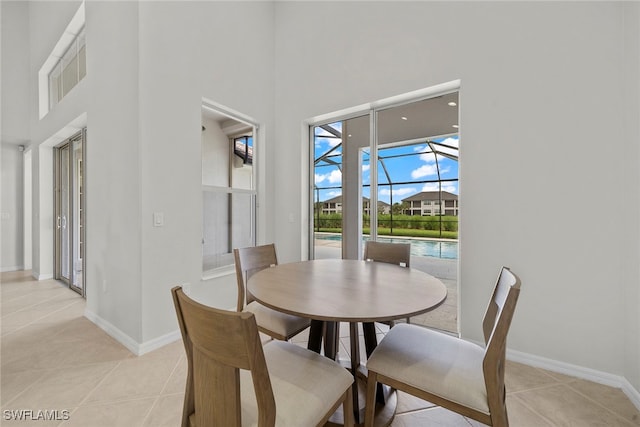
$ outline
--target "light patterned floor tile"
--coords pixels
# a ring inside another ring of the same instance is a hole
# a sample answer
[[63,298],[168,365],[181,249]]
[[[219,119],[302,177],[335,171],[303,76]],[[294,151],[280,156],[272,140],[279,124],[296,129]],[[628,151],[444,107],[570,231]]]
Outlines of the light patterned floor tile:
[[154,397],[153,398],[143,399],[130,400],[104,405],[82,406],[74,410],[70,415],[69,420],[61,423],[60,427],[111,427],[140,426],[148,415],[155,401]]
[[[1,374],[2,410],[34,409],[70,410],[70,420],[0,421],[3,426],[65,426],[118,427],[141,426],[146,427],[179,426],[187,368],[183,343],[179,340],[138,358],[83,316],[84,300],[55,281],[34,281],[28,272],[12,272],[1,274],[2,311]],[[588,427],[593,426],[640,427],[640,412],[620,390],[509,361],[506,368],[507,402],[512,427]],[[440,426],[445,427],[481,427],[481,424],[400,392],[396,414],[392,427]],[[348,359],[350,350],[348,324],[341,324],[340,356]],[[308,329],[291,341],[306,348]],[[388,330],[387,325],[376,324],[379,341]],[[364,341],[360,336],[360,350],[364,361]]]

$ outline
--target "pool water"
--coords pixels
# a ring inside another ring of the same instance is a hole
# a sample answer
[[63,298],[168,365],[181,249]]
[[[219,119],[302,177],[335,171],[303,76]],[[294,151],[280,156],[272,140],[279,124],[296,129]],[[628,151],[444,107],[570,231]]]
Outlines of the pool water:
[[[411,255],[418,256],[426,256],[447,259],[458,259],[458,242],[453,242],[407,238],[400,238],[378,237],[378,241],[394,243],[411,243]],[[323,234],[315,233],[315,239],[320,240],[341,241],[341,235],[337,234]],[[368,237],[363,237],[363,241],[369,240]]]

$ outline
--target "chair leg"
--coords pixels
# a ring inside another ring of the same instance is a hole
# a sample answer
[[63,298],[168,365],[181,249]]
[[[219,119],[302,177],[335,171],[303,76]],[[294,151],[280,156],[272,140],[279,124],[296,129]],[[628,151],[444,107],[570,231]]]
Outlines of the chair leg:
[[352,387],[349,387],[345,394],[346,396],[343,402],[343,409],[344,427],[354,427],[354,417],[353,396]]
[[507,411],[506,404],[505,404],[502,411],[496,411],[491,413],[492,425],[495,427],[509,427],[509,424]]
[[373,427],[375,413],[376,401],[377,379],[377,374],[369,370],[367,380],[367,386],[365,408],[365,414],[364,427]]

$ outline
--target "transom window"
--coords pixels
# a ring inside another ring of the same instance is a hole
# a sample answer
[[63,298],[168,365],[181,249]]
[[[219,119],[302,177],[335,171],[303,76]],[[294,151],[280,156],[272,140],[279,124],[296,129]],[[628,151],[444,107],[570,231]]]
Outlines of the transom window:
[[42,65],[38,73],[38,100],[39,118],[41,119],[52,109],[85,77],[87,72],[86,59],[85,14],[85,3],[82,2],[71,20],[61,35],[51,52]]
[[49,74],[49,108],[51,109],[61,101],[64,96],[66,96],[73,87],[86,76],[86,52],[85,33],[84,28],[75,37],[66,51],[58,61]]

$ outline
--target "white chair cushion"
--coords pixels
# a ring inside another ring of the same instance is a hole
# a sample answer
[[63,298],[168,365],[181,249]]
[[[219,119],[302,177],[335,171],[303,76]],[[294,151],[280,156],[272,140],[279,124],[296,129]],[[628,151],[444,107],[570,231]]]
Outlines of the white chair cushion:
[[484,349],[477,345],[455,337],[410,324],[396,324],[381,341],[367,362],[367,368],[372,371],[425,391],[489,414],[489,410],[483,370]]
[[283,313],[269,308],[255,301],[253,301],[245,307],[244,311],[254,313],[258,326],[269,330],[284,336],[287,336],[294,332],[299,331],[310,325],[310,320],[308,319]]
[[[336,401],[352,384],[353,376],[337,363],[323,356],[296,345],[281,341],[272,341],[264,346],[265,357],[276,404],[276,426],[283,427],[315,426],[326,415]],[[257,404],[250,371],[240,370],[241,389],[242,427],[257,426]]]

